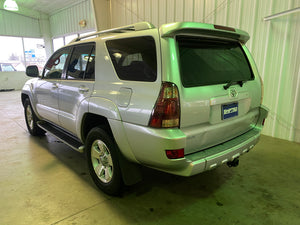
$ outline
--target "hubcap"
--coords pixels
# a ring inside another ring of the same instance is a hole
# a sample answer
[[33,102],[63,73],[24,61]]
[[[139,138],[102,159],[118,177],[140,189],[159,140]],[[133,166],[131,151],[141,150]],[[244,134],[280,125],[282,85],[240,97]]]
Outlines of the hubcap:
[[104,183],[109,183],[111,180],[113,176],[113,164],[111,154],[108,148],[103,141],[99,140],[95,140],[92,145],[91,148],[91,159],[94,170],[99,179]]
[[28,126],[29,126],[32,131],[34,127],[33,122],[33,115],[31,107],[28,105],[26,109],[26,115]]

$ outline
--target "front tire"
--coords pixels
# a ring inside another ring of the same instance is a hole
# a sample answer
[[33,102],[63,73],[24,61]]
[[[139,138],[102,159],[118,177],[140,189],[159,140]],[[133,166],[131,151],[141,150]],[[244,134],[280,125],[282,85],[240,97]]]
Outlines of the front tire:
[[43,136],[45,133],[46,132],[39,127],[38,127],[37,123],[38,119],[33,110],[29,99],[26,99],[24,103],[24,111],[25,119],[28,130],[31,135],[36,136]]
[[121,172],[119,164],[118,155],[118,148],[115,142],[112,137],[108,135],[106,131],[99,127],[96,127],[91,130],[87,136],[86,145],[87,160],[89,171],[94,182],[101,190],[107,194],[112,195],[119,195],[121,191],[123,184]]

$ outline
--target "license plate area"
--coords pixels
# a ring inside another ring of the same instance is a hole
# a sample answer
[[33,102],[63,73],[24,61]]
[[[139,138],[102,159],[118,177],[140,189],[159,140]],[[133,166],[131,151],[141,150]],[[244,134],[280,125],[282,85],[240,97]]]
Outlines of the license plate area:
[[226,104],[222,105],[222,120],[228,119],[234,117],[238,115],[238,104],[237,102],[235,103]]

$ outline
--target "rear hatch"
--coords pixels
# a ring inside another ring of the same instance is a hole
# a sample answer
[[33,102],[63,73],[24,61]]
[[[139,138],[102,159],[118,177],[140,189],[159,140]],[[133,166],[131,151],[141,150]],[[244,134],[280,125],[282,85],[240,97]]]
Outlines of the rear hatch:
[[[180,128],[185,134],[187,138],[185,154],[192,153],[213,146],[234,138],[248,131],[255,126],[258,116],[258,109],[260,105],[261,93],[261,85],[254,62],[244,44],[249,38],[245,32],[238,32],[231,28],[218,27],[211,25],[209,27],[199,28],[191,29],[195,24],[191,22],[188,28],[178,29],[178,27],[172,31],[165,31],[165,41],[168,37],[173,38],[173,42],[169,41],[170,48],[176,49],[176,59],[178,63],[177,74],[173,63],[173,75],[169,77],[179,88],[181,111]],[[177,80],[175,74],[179,75]]]

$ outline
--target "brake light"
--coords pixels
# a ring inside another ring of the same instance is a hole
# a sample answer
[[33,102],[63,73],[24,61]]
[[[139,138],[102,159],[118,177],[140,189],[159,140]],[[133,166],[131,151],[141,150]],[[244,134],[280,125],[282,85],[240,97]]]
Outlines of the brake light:
[[150,117],[149,125],[150,127],[159,128],[170,128],[179,127],[180,109],[179,97],[178,90],[177,86],[173,83],[168,82],[164,82],[162,85],[159,96],[152,112],[151,119]]
[[182,148],[183,149],[170,150],[166,150],[166,154],[169,159],[173,159],[184,158],[184,149]]
[[233,28],[219,25],[214,25],[214,28],[217,29],[229,31],[233,32],[237,31]]

